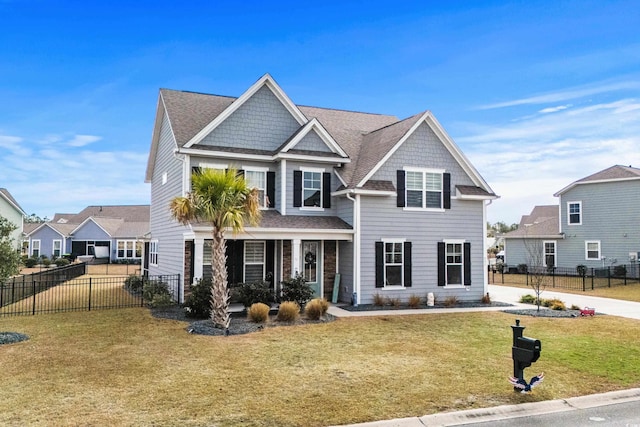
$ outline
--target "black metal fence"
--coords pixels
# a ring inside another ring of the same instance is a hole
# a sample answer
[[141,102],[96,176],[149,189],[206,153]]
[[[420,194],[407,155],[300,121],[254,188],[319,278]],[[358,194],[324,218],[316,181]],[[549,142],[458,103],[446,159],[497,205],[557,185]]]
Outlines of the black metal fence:
[[600,288],[619,286],[636,283],[640,283],[640,263],[623,265],[607,266],[599,268],[592,268],[581,266],[570,268],[563,267],[533,268],[523,264],[516,266],[509,266],[505,265],[500,268],[489,268],[489,282],[494,283],[527,285],[531,284],[533,280],[544,279],[544,285],[548,288],[553,288],[585,291]]
[[137,277],[137,283],[142,284],[138,287],[130,286],[132,276],[90,277],[72,277],[70,272],[66,279],[61,271],[47,271],[47,274],[37,274],[19,277],[11,279],[0,285],[0,316],[29,315],[44,313],[75,311],[83,311],[144,306],[145,302],[143,288],[144,284],[154,284],[150,287],[156,291],[160,288],[166,288],[169,298],[175,300],[179,293],[180,275],[171,275],[147,277]]

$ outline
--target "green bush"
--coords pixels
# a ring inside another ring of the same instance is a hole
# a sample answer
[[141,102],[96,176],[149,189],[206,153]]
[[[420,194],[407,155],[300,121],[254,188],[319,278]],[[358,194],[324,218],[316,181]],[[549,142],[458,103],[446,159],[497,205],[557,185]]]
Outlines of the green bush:
[[585,265],[581,264],[576,266],[576,271],[579,276],[585,276],[587,272],[587,268]]
[[202,319],[209,318],[211,314],[211,291],[212,283],[210,279],[200,279],[191,288],[191,292],[187,297],[183,306],[187,317],[194,318],[200,318]]
[[295,321],[299,318],[300,312],[300,305],[293,301],[286,301],[281,303],[276,317],[276,321],[287,322],[291,322]]
[[529,304],[535,304],[536,302],[536,297],[530,294],[529,294],[521,296],[519,301],[520,303]]
[[154,308],[160,305],[153,305],[161,302],[167,299],[163,296],[167,296],[171,300],[171,295],[169,291],[167,283],[154,280],[149,281],[145,281],[143,287],[143,299]]
[[267,321],[269,317],[270,306],[263,303],[259,302],[251,305],[247,311],[247,316],[249,320],[255,323],[263,323]]
[[234,287],[234,298],[238,300],[246,308],[251,306],[256,303],[261,303],[269,305],[275,301],[274,292],[270,283],[263,280],[251,283],[243,283],[239,284]]
[[282,282],[282,294],[281,301],[295,301],[299,306],[303,306],[313,298],[314,292],[310,285],[308,285],[302,275],[299,274],[294,277]]
[[170,294],[155,294],[149,304],[149,306],[154,308],[161,307],[165,307],[173,305],[174,303],[173,299]]
[[24,262],[25,267],[30,268],[31,268],[35,267],[38,263],[38,259],[36,258],[30,257],[32,258],[27,258]]
[[144,279],[140,276],[139,276],[133,274],[128,276],[124,283],[124,288],[133,294],[139,295],[143,292],[144,284]]
[[62,267],[66,266],[70,264],[70,261],[67,259],[63,258],[59,258],[55,260],[55,263],[57,267]]

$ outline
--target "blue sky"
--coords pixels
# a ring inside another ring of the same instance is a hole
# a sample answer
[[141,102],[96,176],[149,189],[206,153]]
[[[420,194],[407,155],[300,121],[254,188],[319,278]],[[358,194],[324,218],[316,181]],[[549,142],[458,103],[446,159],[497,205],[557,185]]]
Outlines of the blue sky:
[[501,199],[488,208],[488,221],[517,222],[537,204],[557,204],[553,193],[579,179],[615,164],[640,165],[640,1],[412,1],[234,2],[230,1],[130,2],[0,0],[0,186],[8,189],[28,214],[52,217],[55,212],[76,212],[88,205],[137,204],[150,203],[150,189],[144,177],[159,87],[237,96],[268,71],[296,104],[390,114],[404,118],[429,108]]

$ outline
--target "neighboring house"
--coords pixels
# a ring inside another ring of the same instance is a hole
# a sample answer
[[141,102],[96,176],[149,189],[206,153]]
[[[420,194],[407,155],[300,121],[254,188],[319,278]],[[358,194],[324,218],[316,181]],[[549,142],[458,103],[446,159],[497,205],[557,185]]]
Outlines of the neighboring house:
[[16,228],[10,236],[15,245],[16,249],[20,248],[24,226],[24,217],[27,215],[6,188],[0,188],[0,215],[15,225]]
[[149,205],[120,205],[118,206],[89,206],[77,214],[56,214],[51,221],[38,224],[31,224],[26,234],[29,242],[29,256],[37,257],[43,255],[52,258],[60,257],[65,254],[99,260],[103,262],[134,261],[142,261],[144,244],[144,236],[149,230]]
[[594,268],[619,264],[637,263],[640,247],[640,169],[631,167],[616,165],[576,181],[554,194],[559,200],[559,206],[536,206],[530,215],[523,216],[518,229],[505,235],[506,263],[511,266],[519,264],[530,264],[532,249],[537,248],[543,252],[543,265],[572,268],[581,265]]
[[227,267],[230,284],[267,279],[276,289],[279,283],[300,272],[317,294],[330,300],[339,273],[339,300],[371,304],[375,294],[406,300],[412,295],[424,297],[431,291],[439,298],[455,296],[462,300],[479,300],[485,292],[486,277],[485,234],[487,201],[497,197],[429,111],[401,120],[393,116],[295,105],[268,73],[237,98],[161,89],[145,180],[151,183],[151,228],[149,248],[149,274],[180,274],[185,279],[180,300],[193,282],[211,274],[211,226],[197,222],[185,226],[171,219],[168,206],[172,198],[188,194],[192,172],[204,168],[223,169],[237,167],[252,186],[261,190],[262,222],[237,235],[227,232]]

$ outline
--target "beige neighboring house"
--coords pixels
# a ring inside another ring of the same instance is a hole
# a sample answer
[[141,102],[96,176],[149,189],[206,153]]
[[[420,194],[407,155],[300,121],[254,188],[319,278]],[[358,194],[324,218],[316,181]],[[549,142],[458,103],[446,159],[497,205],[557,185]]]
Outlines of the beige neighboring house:
[[12,234],[11,237],[17,250],[20,247],[24,225],[24,217],[27,215],[14,198],[6,188],[0,188],[0,215],[18,227]]

